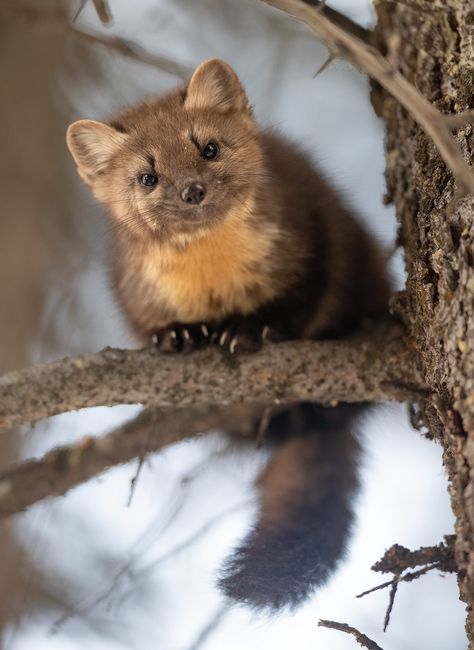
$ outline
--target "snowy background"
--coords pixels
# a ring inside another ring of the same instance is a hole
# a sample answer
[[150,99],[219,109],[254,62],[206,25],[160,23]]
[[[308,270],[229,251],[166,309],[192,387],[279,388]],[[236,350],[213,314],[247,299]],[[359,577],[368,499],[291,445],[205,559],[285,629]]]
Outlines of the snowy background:
[[[227,609],[214,585],[215,572],[234,543],[244,534],[256,511],[252,483],[262,459],[256,454],[230,452],[216,432],[204,440],[179,444],[147,459],[129,508],[130,482],[136,472],[136,463],[113,469],[101,477],[73,490],[67,497],[39,504],[14,520],[14,536],[23,553],[18,569],[17,619],[6,627],[2,646],[7,650],[119,650],[257,649],[342,650],[358,647],[352,637],[316,627],[320,617],[354,624],[388,650],[460,650],[465,647],[463,606],[458,600],[455,578],[434,573],[400,587],[387,633],[381,631],[389,594],[382,591],[357,600],[354,595],[384,580],[369,568],[395,542],[411,548],[438,543],[453,527],[440,448],[410,428],[403,405],[377,407],[359,427],[364,448],[361,491],[357,499],[357,520],[348,555],[328,584],[295,613],[263,618],[243,608]],[[79,118],[103,119],[121,105],[175,86],[179,80],[152,67],[141,65],[99,48],[89,51],[64,42],[64,34],[50,37],[61,42],[56,55],[43,52],[47,32],[22,25],[16,37],[26,44],[22,55],[2,70],[2,82],[16,83],[10,108],[4,108],[10,120],[15,181],[23,180],[22,193],[2,181],[9,198],[4,209],[0,245],[13,298],[4,287],[1,297],[11,310],[3,321],[4,366],[26,365],[62,356],[94,351],[106,345],[129,347],[135,345],[109,290],[106,261],[110,230],[101,210],[77,178],[63,140],[65,124]],[[277,127],[303,145],[387,250],[393,246],[396,228],[393,210],[383,206],[383,125],[370,109],[368,80],[344,61],[337,61],[314,79],[328,52],[303,27],[254,0],[150,0],[132,3],[122,0],[110,0],[115,25],[103,29],[89,3],[78,19],[78,26],[115,33],[193,67],[206,58],[219,56],[231,64],[240,76],[262,125]],[[23,435],[22,457],[39,456],[53,446],[79,439],[82,435],[99,435],[133,415],[139,407],[98,408],[56,417]],[[373,18],[369,0],[327,2],[366,26]],[[7,239],[9,225],[34,214],[34,231]],[[35,287],[33,316],[13,307],[23,303],[23,287]],[[38,81],[23,81],[19,71],[38,55]],[[397,287],[404,281],[401,256],[394,256],[391,271]],[[34,150],[31,159],[23,154],[27,137]],[[18,256],[27,279],[15,272]],[[42,125],[49,115],[55,117],[46,131]],[[13,38],[2,51],[14,53]],[[23,203],[23,192],[30,195],[30,207]],[[15,344],[23,353],[12,356]]]

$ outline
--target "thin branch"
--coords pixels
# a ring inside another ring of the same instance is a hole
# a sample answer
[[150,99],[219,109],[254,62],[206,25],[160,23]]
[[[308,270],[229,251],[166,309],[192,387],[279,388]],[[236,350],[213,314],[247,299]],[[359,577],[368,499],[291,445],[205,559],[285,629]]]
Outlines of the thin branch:
[[451,133],[451,127],[448,121],[413,85],[402,76],[398,70],[373,47],[350,34],[333,22],[322,12],[310,7],[298,0],[261,0],[265,3],[286,13],[309,26],[315,35],[326,44],[333,54],[347,59],[383,86],[412,116],[430,137],[461,188],[466,192],[474,194],[474,172],[463,158],[459,148]]
[[[66,612],[55,620],[50,633],[57,633],[62,626],[73,618],[83,617],[93,611],[99,606],[107,602],[107,608],[110,608],[113,598],[120,607],[128,597],[143,584],[144,580],[150,577],[160,564],[167,561],[191,546],[218,524],[224,518],[246,505],[248,503],[239,503],[219,513],[188,538],[169,551],[138,570],[134,570],[131,562],[127,562],[116,573],[106,588],[90,598],[85,599],[79,604],[68,607]],[[122,586],[126,579],[129,586]]]
[[474,125],[474,108],[457,114],[449,114],[444,116],[451,129],[454,130],[468,126]]
[[424,392],[425,386],[415,353],[406,347],[399,331],[384,328],[348,340],[334,341],[295,341],[290,343],[266,344],[261,353],[234,358],[223,355],[218,349],[211,348],[188,355],[158,353],[152,348],[137,350],[122,350],[107,348],[95,354],[68,358],[0,376],[0,427],[10,427],[17,424],[36,421],[59,413],[93,406],[138,403],[163,407],[182,407],[218,404],[238,404],[248,401],[263,404],[283,404],[307,400],[326,403],[370,401],[374,402],[412,399]]
[[76,38],[93,45],[99,45],[138,62],[156,67],[165,72],[184,80],[190,77],[193,70],[192,66],[181,63],[164,55],[156,54],[150,52],[144,48],[126,39],[116,36],[111,36],[91,31],[87,31],[80,28],[73,22],[71,22],[67,14],[62,7],[50,9],[15,0],[3,0],[1,9],[5,9],[17,15],[22,19],[34,24],[39,22],[56,25]]
[[131,570],[128,575],[130,585],[120,597],[121,604],[135,590],[148,579],[152,572],[156,570],[162,563],[166,562],[180,554],[185,550],[191,547],[204,537],[225,518],[251,504],[251,500],[246,501],[238,503],[217,514],[207,521],[197,530],[190,536],[162,555],[135,571]]
[[410,582],[425,574],[429,571],[435,569],[442,570],[440,562],[435,562],[435,563],[425,566],[419,570],[407,573],[401,576],[397,574],[394,578],[390,580],[380,584],[356,595],[356,598],[361,598],[374,592],[388,587],[393,587],[395,583],[406,582]]
[[315,73],[314,72],[313,78],[315,78],[321,74],[329,67],[331,63],[337,59],[331,52],[326,59],[321,65]]
[[86,42],[103,46],[135,61],[156,67],[165,72],[184,80],[189,78],[192,73],[193,67],[179,62],[164,55],[160,55],[152,53],[140,46],[124,38],[115,36],[108,36],[94,32],[80,29],[74,25],[66,22],[65,27],[75,36]]
[[355,36],[366,43],[370,41],[371,32],[338,11],[328,6],[320,0],[302,0],[308,5],[316,8],[335,24],[342,28],[345,31]]
[[8,516],[24,510],[33,504],[48,497],[62,495],[74,487],[96,476],[112,466],[125,463],[147,452],[157,451],[170,444],[197,436],[201,433],[223,426],[231,426],[234,431],[240,427],[245,428],[262,413],[264,407],[255,404],[236,407],[218,407],[204,409],[166,410],[153,408],[145,409],[135,418],[102,437],[87,437],[72,445],[53,449],[42,458],[31,460],[13,465],[0,475],[0,517]]
[[364,634],[355,628],[344,623],[339,623],[334,621],[326,620],[321,619],[318,623],[318,626],[336,630],[344,632],[350,634],[354,636],[359,645],[369,650],[383,650],[380,646]]
[[127,501],[127,507],[130,507],[137,488],[138,480],[141,474],[144,464],[146,456],[146,453],[142,453],[138,458],[138,462],[136,471],[130,482],[130,488],[129,497]]
[[389,597],[389,603],[386,610],[384,621],[383,631],[386,632],[387,629],[390,622],[390,618],[393,608],[400,580],[400,576],[396,576],[393,581],[392,584]]
[[225,518],[252,504],[250,499],[236,504],[218,513],[208,520],[197,530],[189,537],[185,539],[170,550],[148,564],[142,569],[137,571],[132,574],[134,578],[146,577],[151,571],[155,569],[161,564],[168,561],[180,554],[185,550],[191,547],[204,537],[211,531]]
[[227,614],[230,610],[230,604],[225,604],[219,608],[209,622],[205,626],[201,631],[196,639],[192,644],[187,650],[199,650],[203,645],[219,626],[222,621]]
[[[445,542],[435,546],[421,548],[415,551],[411,551],[403,546],[396,544],[389,548],[381,559],[370,568],[375,571],[385,573],[389,572],[394,574],[393,579],[369,589],[355,596],[360,598],[386,587],[391,587],[389,601],[384,620],[384,632],[388,627],[398,587],[401,582],[410,582],[435,569],[446,572],[456,572],[454,552],[455,535],[445,536]],[[403,571],[421,564],[425,565],[420,570],[408,572],[402,575]]]
[[73,15],[72,20],[71,18],[72,23],[76,22],[89,0],[80,0],[79,6]]
[[414,568],[421,565],[429,565],[437,563],[442,571],[447,572],[455,572],[456,570],[454,547],[456,539],[456,535],[445,535],[444,541],[435,546],[423,547],[413,551],[401,545],[397,544],[392,545],[384,554],[385,555],[370,568],[374,571],[384,573],[400,573],[407,569]]
[[[200,475],[204,468],[208,467],[211,460],[220,456],[224,453],[229,453],[229,449],[214,452],[194,465],[179,481],[179,489],[177,502],[172,509],[170,513],[165,516],[161,515],[152,522],[134,543],[129,550],[130,555],[124,563],[120,563],[118,567],[107,581],[107,585],[94,595],[82,599],[77,603],[66,607],[66,611],[53,622],[49,633],[54,634],[69,620],[74,617],[83,617],[105,602],[109,600],[108,608],[114,595],[118,594],[125,579],[136,578],[138,570],[134,568],[150,550],[152,544],[156,543],[178,518],[186,502],[186,496],[193,483]],[[166,560],[166,556],[161,556],[160,560]],[[224,516],[225,512],[220,514]]]
[[[113,19],[111,11],[107,0],[92,0],[96,14],[103,25],[110,25]],[[72,23],[76,22],[89,0],[80,0],[79,6],[74,14],[72,18]]]
[[109,5],[107,0],[92,0],[95,10],[102,24],[107,25],[111,23],[112,19],[112,14],[110,10]]

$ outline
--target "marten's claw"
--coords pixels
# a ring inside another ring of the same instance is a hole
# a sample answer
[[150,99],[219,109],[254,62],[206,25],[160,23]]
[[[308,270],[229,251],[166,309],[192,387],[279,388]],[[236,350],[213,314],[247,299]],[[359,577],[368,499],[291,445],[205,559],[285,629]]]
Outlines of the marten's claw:
[[214,340],[220,347],[226,349],[230,354],[249,353],[256,352],[262,348],[264,338],[263,335],[265,328],[260,321],[251,317],[235,316],[228,319],[223,323]]
[[209,344],[211,333],[210,327],[204,323],[195,324],[173,323],[166,327],[156,330],[152,335],[152,343],[162,352],[189,352],[203,347]]

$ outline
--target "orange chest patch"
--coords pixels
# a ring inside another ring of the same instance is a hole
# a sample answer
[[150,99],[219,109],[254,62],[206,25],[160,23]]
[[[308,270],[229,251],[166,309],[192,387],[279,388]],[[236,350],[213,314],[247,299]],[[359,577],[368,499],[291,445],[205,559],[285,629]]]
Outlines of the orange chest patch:
[[250,227],[245,223],[229,220],[192,242],[183,250],[162,247],[149,252],[149,259],[143,260],[148,282],[152,282],[172,312],[176,313],[176,320],[188,322],[221,318],[233,312],[249,313],[274,296],[271,278],[271,257],[278,232],[266,227],[265,232]]

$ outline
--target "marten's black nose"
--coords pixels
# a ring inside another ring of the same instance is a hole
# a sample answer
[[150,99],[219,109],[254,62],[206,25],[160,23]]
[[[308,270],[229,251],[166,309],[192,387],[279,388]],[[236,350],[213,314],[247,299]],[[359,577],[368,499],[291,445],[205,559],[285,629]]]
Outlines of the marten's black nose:
[[181,198],[185,203],[192,204],[196,205],[201,203],[205,197],[206,191],[204,186],[197,183],[193,183],[184,189],[181,194]]

